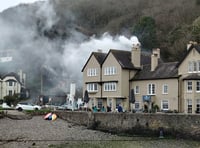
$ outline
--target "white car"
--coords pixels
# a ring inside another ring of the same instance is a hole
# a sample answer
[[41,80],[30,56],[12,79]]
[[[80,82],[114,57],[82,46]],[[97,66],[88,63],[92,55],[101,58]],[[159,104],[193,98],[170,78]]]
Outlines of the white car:
[[4,103],[0,106],[4,109],[11,109],[11,106],[7,105],[7,103]]
[[20,111],[25,110],[40,110],[41,108],[41,106],[32,104],[31,103],[23,102],[24,103],[19,103],[16,105],[16,109]]

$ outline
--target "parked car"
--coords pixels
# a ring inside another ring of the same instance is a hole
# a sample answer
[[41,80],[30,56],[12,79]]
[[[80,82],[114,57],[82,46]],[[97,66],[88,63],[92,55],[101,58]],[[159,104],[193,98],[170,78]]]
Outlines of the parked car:
[[20,111],[25,110],[40,110],[41,108],[41,106],[32,104],[31,103],[23,102],[24,103],[19,103],[16,105],[16,109]]
[[8,104],[4,102],[1,106],[3,109],[11,109],[11,106],[7,105]]

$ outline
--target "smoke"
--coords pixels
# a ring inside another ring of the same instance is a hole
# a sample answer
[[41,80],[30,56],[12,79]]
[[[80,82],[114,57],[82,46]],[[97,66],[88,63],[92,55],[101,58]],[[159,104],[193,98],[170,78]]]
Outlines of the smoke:
[[[130,39],[122,35],[115,36],[105,33],[99,38],[92,36],[88,39],[88,37],[77,31],[73,28],[69,28],[70,32],[70,36],[67,40],[58,39],[50,40],[42,34],[40,32],[51,29],[60,19],[57,15],[52,4],[48,1],[43,2],[34,3],[32,11],[29,6],[23,5],[19,7],[8,9],[9,13],[4,11],[0,17],[0,51],[10,49],[14,50],[13,55],[14,58],[12,67],[7,67],[6,71],[10,72],[14,69],[22,68],[27,74],[27,80],[29,84],[27,86],[31,89],[36,86],[39,91],[40,89],[40,78],[41,70],[48,71],[49,75],[52,81],[56,83],[55,88],[60,83],[55,81],[63,82],[64,80],[67,84],[61,88],[66,92],[71,82],[75,82],[80,88],[82,84],[82,75],[81,71],[84,65],[92,52],[102,48],[102,51],[107,53],[110,49],[131,50],[132,44],[136,44],[139,43],[137,37],[133,36]],[[72,18],[71,23],[75,20],[74,16],[69,16],[68,19]],[[38,82],[38,84],[34,83]]]
[[[68,74],[71,80],[80,80],[82,79],[82,75],[81,71],[84,65],[92,52],[96,51],[96,53],[98,49],[100,49],[105,53],[109,53],[107,52],[111,49],[125,50],[129,50],[130,51],[133,44],[138,44],[139,42],[136,36],[132,36],[131,38],[128,38],[122,35],[116,36],[111,36],[110,34],[106,33],[105,33],[99,38],[94,37],[96,36],[92,36],[89,40],[85,41],[83,41],[79,44],[66,41],[65,45],[64,46],[64,52],[63,57],[64,65],[69,72]],[[78,82],[78,83],[82,84],[79,82]]]

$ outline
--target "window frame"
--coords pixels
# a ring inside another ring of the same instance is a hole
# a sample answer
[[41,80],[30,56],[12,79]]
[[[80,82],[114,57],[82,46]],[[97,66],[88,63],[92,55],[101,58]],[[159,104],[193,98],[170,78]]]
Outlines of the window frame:
[[197,99],[196,102],[196,113],[200,113],[200,99]]
[[105,67],[104,70],[104,75],[108,75],[106,76],[112,75],[116,75],[117,73],[117,67],[115,66],[111,66],[109,67]]
[[169,90],[168,84],[163,84],[162,90],[162,94],[168,94],[168,90]]
[[117,83],[115,82],[108,82],[104,83],[104,91],[107,92],[113,91],[117,91]]
[[[186,88],[188,93],[191,93],[193,88],[192,89],[192,81],[190,80],[188,81],[186,81]],[[190,82],[191,84],[189,84]]]
[[187,109],[187,113],[192,113],[192,99],[187,99],[187,107],[186,105]]
[[98,92],[98,83],[88,83],[87,86],[87,91],[90,92]]
[[136,85],[134,91],[135,94],[140,94],[140,89],[138,85]]
[[150,95],[155,95],[156,93],[156,85],[153,83],[151,83],[147,85],[147,94]]
[[196,92],[199,93],[200,93],[200,80],[197,80],[196,83]]
[[87,71],[87,75],[88,77],[97,76],[98,75],[97,72],[98,74],[98,69],[96,68],[88,68]]
[[[169,100],[165,99],[161,101],[161,109],[165,111],[169,110]],[[165,108],[165,104],[167,107],[168,108]]]

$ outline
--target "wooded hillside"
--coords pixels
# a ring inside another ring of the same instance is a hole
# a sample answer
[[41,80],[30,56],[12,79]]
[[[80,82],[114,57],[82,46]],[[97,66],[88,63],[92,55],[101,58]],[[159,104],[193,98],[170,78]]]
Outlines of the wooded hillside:
[[[114,35],[119,34],[124,34],[128,36],[132,35],[136,35],[139,39],[142,44],[143,48],[147,50],[157,47],[161,48],[163,58],[169,61],[172,61],[180,59],[180,54],[184,54],[184,49],[186,48],[186,44],[191,40],[199,42],[200,40],[200,0],[168,0],[166,1],[160,0],[102,0],[98,1],[90,0],[52,0],[58,15],[62,18],[58,23],[58,26],[64,26],[60,24],[66,23],[67,26],[69,21],[73,23],[70,25],[75,25],[75,27],[86,34],[90,35],[93,34],[100,35],[105,32],[108,32]],[[69,17],[68,12],[72,13],[74,16],[74,18]],[[54,29],[58,29],[57,27]]]

